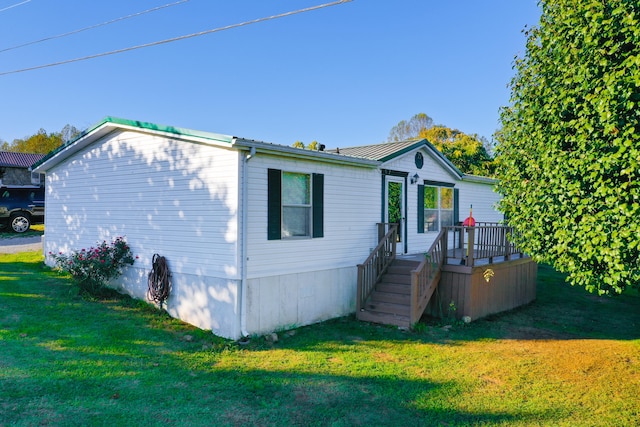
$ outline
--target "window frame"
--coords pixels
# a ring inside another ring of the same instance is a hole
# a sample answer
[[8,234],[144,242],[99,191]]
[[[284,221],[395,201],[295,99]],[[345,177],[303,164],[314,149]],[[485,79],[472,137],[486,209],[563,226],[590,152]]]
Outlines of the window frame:
[[[459,190],[455,188],[455,184],[441,182],[427,181],[425,180],[423,184],[418,185],[418,228],[417,232],[421,234],[424,233],[436,233],[441,231],[443,227],[442,219],[444,213],[452,218],[451,225],[456,226],[459,216]],[[437,208],[426,208],[425,192],[427,188],[437,188]],[[430,211],[437,211],[437,224],[436,229],[431,230],[427,229],[427,209]],[[447,189],[452,191],[451,199],[452,208],[443,208],[442,189]]]
[[[313,217],[313,199],[312,174],[308,173],[285,171],[284,170],[280,172],[282,177],[281,194],[281,237],[286,240],[293,239],[306,239],[311,238],[313,233],[312,229]],[[287,175],[292,176],[302,176],[306,177],[305,199],[308,203],[294,203],[285,201],[287,191],[291,191],[287,186],[287,181],[285,178]],[[306,219],[304,220],[305,226],[305,234],[287,234],[291,231],[284,226],[289,223],[291,219],[285,212],[287,208],[300,209],[304,209],[306,214]]]
[[[324,174],[313,173],[288,170],[284,171],[279,169],[268,169],[267,173],[268,215],[267,240],[298,240],[324,237]],[[310,208],[308,221],[309,227],[309,233],[304,236],[287,236],[284,232],[284,208],[302,206],[298,204],[284,204],[284,190],[283,177],[285,173],[308,175],[309,177],[308,185]]]

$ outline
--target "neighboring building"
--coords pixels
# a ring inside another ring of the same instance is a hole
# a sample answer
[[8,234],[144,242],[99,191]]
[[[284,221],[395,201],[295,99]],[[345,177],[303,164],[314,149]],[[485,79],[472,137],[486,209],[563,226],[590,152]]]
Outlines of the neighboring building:
[[0,151],[0,185],[9,185],[13,186],[20,185],[39,185],[43,184],[40,174],[31,172],[30,167],[45,156],[42,154],[20,153]]
[[[47,200],[45,222],[44,254],[75,250],[123,235],[139,259],[114,286],[144,300],[153,254],[165,255],[172,275],[172,292],[165,309],[173,316],[224,337],[232,338],[312,323],[355,312],[357,264],[362,262],[377,244],[377,222],[400,222],[401,253],[422,253],[431,245],[443,225],[457,223],[466,217],[471,204],[477,221],[498,222],[503,216],[494,209],[499,197],[493,190],[494,180],[462,174],[424,139],[325,152],[315,151],[216,134],[107,117],[77,138],[54,151],[35,165],[34,171],[46,174]],[[54,259],[47,255],[46,262],[51,265]]]

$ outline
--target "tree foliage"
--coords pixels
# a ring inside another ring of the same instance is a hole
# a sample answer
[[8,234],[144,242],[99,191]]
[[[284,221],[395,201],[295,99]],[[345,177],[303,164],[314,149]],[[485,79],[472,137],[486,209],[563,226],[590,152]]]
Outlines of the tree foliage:
[[69,139],[71,139],[80,133],[74,126],[66,125],[61,131],[57,132],[47,133],[45,129],[40,129],[36,134],[22,139],[16,139],[11,143],[3,142],[0,148],[3,151],[27,153],[45,154],[57,148]]
[[418,113],[412,117],[409,121],[402,120],[389,131],[388,142],[397,142],[418,137],[421,131],[431,128],[433,125],[433,119],[424,113]]
[[601,294],[620,293],[628,286],[638,286],[640,276],[640,2],[625,0],[541,0],[542,14],[539,26],[527,31],[526,53],[515,61],[516,74],[511,83],[511,104],[501,112],[502,130],[497,136],[500,191],[504,196],[500,206],[516,230],[515,237],[524,250],[540,261],[551,263],[559,270],[568,273],[569,282]]
[[430,142],[441,152],[459,169],[465,173],[486,176],[492,176],[495,172],[495,164],[488,152],[485,146],[487,141],[475,135],[468,135],[456,129],[452,129],[441,125],[437,125],[427,129],[422,130],[419,134],[419,138],[425,138]]
[[292,147],[311,150],[315,150],[314,151],[319,149],[319,143],[315,140],[310,143],[307,145],[304,144],[304,142],[297,140],[292,145]]
[[488,176],[492,176],[495,171],[495,165],[487,150],[487,140],[475,134],[469,135],[458,130],[449,128],[443,125],[434,125],[432,119],[424,113],[415,114],[409,121],[402,120],[390,130],[388,142],[396,142],[414,138],[425,138],[449,159],[458,169],[464,173]]

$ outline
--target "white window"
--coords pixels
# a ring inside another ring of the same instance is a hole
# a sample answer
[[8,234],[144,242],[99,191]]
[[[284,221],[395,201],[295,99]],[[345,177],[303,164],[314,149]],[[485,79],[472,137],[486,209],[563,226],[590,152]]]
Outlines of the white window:
[[274,240],[300,238],[319,238],[324,236],[323,214],[324,206],[324,174],[289,172],[276,169],[268,169],[267,185],[268,197],[268,219],[267,236],[268,240]]
[[424,189],[424,232],[439,231],[444,227],[454,225],[454,189],[450,187],[429,186],[425,184]]
[[282,172],[282,238],[301,237],[311,237],[311,216],[312,212],[311,207],[311,177],[309,174],[286,172]]

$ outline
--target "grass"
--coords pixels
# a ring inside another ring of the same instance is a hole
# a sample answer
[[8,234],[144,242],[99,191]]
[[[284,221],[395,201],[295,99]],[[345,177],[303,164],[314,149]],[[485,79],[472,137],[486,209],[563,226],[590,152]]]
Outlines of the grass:
[[102,301],[83,300],[68,280],[44,267],[38,253],[0,255],[0,426],[61,425],[65,426],[184,425],[403,426],[637,426],[640,422],[640,407],[637,396],[640,379],[640,298],[636,292],[617,298],[599,298],[564,284],[562,277],[547,267],[540,267],[537,301],[526,307],[463,326],[444,328],[438,322],[428,321],[415,332],[357,322],[348,317],[279,333],[279,340],[273,344],[257,336],[245,345],[222,339],[173,319],[143,303],[120,297]]

